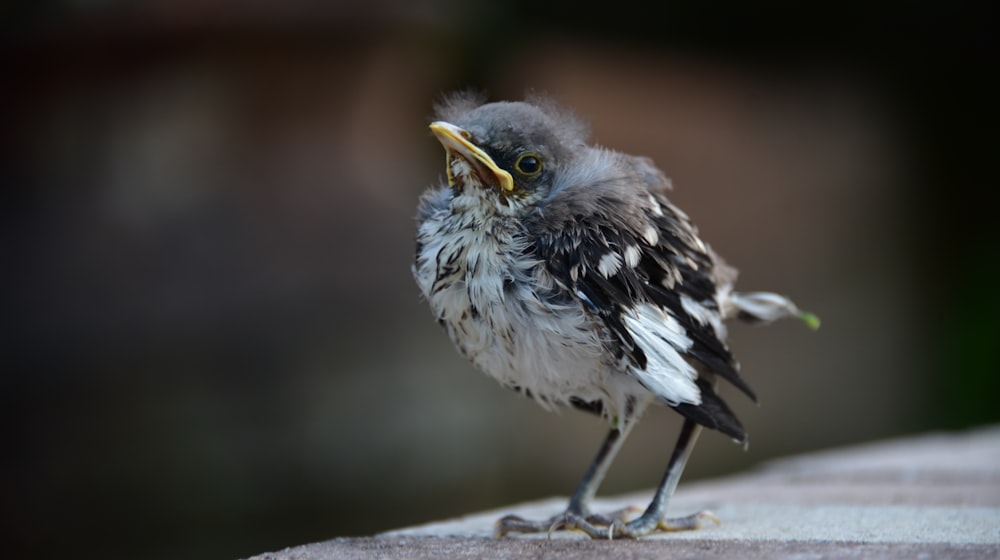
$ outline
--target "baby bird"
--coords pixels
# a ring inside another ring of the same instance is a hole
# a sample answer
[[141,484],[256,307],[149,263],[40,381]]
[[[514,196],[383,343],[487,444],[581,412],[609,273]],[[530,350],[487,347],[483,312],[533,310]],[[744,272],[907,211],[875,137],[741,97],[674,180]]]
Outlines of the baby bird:
[[[532,397],[547,408],[566,404],[604,416],[611,431],[562,514],[536,522],[509,515],[497,522],[496,535],[575,528],[594,538],[637,538],[659,530],[696,529],[711,513],[701,512],[679,519],[664,519],[665,510],[703,425],[746,445],[747,432],[715,390],[719,377],[755,400],[726,344],[726,319],[734,317],[755,323],[796,316],[815,329],[819,320],[778,294],[734,292],[735,271],[701,240],[689,217],[666,198],[671,182],[647,158],[631,156],[588,144],[587,127],[575,115],[544,98],[486,104],[473,94],[452,95],[436,108],[437,118],[429,127],[446,151],[447,184],[429,189],[420,200],[414,277],[437,319],[462,355],[498,382]],[[635,520],[594,514],[588,507],[628,432],[651,402],[669,406],[685,418],[679,437],[662,480],[649,506]]]

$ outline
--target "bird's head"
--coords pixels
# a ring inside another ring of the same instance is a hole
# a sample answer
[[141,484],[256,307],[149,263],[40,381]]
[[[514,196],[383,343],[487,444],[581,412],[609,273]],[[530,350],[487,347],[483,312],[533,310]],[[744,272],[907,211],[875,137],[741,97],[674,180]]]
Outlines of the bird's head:
[[503,213],[518,214],[526,211],[549,194],[561,175],[586,148],[586,128],[572,116],[551,105],[526,102],[504,102],[481,104],[462,99],[437,108],[439,119],[429,126],[445,149],[448,182],[457,195],[472,197],[478,203],[484,203]]

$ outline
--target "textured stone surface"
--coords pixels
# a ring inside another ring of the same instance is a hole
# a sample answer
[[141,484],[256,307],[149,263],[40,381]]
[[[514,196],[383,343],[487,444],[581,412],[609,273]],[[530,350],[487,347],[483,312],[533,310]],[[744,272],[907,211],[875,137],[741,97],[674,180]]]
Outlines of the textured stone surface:
[[[568,532],[489,539],[495,519],[512,512],[527,518],[543,518],[562,509],[566,498],[554,498],[398,530],[373,537],[338,539],[261,555],[255,559],[394,558],[549,558],[604,558],[613,552],[615,558],[694,557],[794,558],[818,556],[852,558],[882,557],[895,558],[938,557],[961,558],[1000,557],[1000,426],[965,433],[928,435],[812,454],[771,462],[754,471],[737,476],[681,486],[671,504],[670,513],[677,516],[708,508],[723,521],[719,526],[709,524],[698,531],[659,534],[637,541],[591,541],[578,533]],[[595,511],[612,510],[629,505],[646,505],[648,492],[597,501]]]
[[923,558],[980,559],[997,557],[999,547],[984,545],[939,544],[921,545],[910,544],[780,541],[691,541],[665,542],[657,540],[630,541],[536,540],[509,539],[501,541],[474,539],[422,537],[416,538],[391,538],[368,537],[334,540],[256,556],[253,560],[344,560],[380,558],[419,559],[487,558],[500,559],[533,559],[602,560],[613,557],[617,560],[708,558],[744,558],[749,560],[783,558],[809,559],[814,558],[896,558],[910,560]]

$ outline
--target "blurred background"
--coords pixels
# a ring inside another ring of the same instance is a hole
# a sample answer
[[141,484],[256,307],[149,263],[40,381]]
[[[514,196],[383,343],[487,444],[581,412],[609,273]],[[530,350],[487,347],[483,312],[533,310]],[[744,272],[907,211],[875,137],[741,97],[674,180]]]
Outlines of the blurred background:
[[[590,119],[596,143],[652,158],[674,180],[674,201],[691,215],[713,247],[741,270],[741,288],[783,292],[824,319],[816,334],[792,322],[765,328],[733,326],[731,343],[762,405],[726,391],[753,438],[747,453],[716,434],[703,436],[685,480],[732,473],[777,456],[929,430],[965,428],[998,421],[998,231],[988,193],[996,188],[996,24],[984,10],[953,2],[804,4],[797,13],[744,2],[665,4],[654,11],[630,0],[584,10],[579,3],[420,1],[317,2],[64,0],[5,4],[0,10],[2,238],[2,519],[10,557],[232,558],[345,535],[359,535],[572,491],[606,431],[599,420],[574,411],[553,415],[484,377],[458,356],[423,304],[410,275],[416,198],[443,175],[443,151],[426,129],[434,101],[447,91],[473,86],[500,100],[545,91]],[[655,410],[640,423],[602,490],[610,494],[652,487],[658,480],[680,424],[668,410]]]

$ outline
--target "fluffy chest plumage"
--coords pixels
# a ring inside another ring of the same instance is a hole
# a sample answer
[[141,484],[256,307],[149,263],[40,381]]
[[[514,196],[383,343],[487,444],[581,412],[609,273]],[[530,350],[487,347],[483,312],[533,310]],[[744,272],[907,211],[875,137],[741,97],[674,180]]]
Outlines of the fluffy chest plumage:
[[473,212],[455,212],[449,209],[435,212],[424,219],[418,230],[418,251],[414,268],[415,277],[434,314],[459,350],[479,368],[505,385],[528,392],[543,404],[565,404],[573,397],[587,401],[602,400],[612,415],[623,406],[630,394],[642,390],[628,377],[617,373],[604,350],[602,330],[580,303],[557,284],[531,250],[524,233],[515,220],[494,216],[477,215]]

